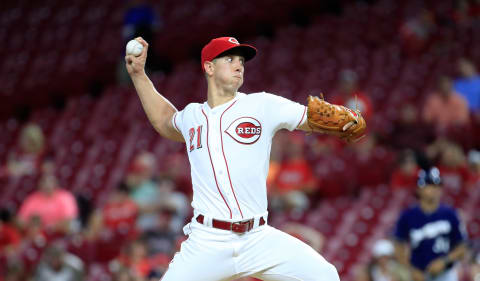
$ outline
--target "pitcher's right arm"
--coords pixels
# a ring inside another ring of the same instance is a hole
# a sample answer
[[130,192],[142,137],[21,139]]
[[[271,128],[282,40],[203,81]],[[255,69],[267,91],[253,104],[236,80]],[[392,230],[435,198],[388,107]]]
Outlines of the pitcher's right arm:
[[156,90],[153,84],[144,71],[148,48],[148,43],[140,37],[137,37],[136,40],[142,44],[144,48],[139,56],[135,56],[127,54],[125,58],[127,70],[131,78],[142,104],[142,106],[150,122],[157,132],[162,136],[169,139],[180,142],[185,142],[181,133],[174,128],[171,121],[173,116],[177,111],[174,105],[172,104]]

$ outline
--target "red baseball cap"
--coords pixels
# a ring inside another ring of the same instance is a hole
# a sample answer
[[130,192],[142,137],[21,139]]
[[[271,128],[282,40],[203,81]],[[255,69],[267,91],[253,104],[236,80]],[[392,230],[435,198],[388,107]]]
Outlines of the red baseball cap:
[[241,51],[246,61],[250,60],[256,55],[257,49],[250,45],[244,44],[240,44],[236,38],[232,37],[220,37],[211,40],[208,44],[203,47],[201,54],[201,66],[204,71],[204,61],[211,61],[223,53],[229,50],[236,49]]

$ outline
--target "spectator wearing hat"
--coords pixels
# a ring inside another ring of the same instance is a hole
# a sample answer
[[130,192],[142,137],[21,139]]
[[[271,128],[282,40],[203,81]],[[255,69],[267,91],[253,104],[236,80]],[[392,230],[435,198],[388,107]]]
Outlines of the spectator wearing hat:
[[417,193],[418,203],[404,210],[398,219],[394,235],[396,239],[396,252],[399,261],[409,268],[414,281],[430,280],[435,281],[458,281],[458,275],[454,266],[457,261],[461,260],[467,250],[465,229],[455,209],[440,203],[442,195],[442,183],[439,170],[434,167],[428,170],[420,170],[417,182]]
[[368,264],[357,269],[355,281],[407,281],[411,280],[408,271],[396,261],[394,253],[394,244],[389,240],[385,239],[381,239],[376,241],[372,249],[372,259]]

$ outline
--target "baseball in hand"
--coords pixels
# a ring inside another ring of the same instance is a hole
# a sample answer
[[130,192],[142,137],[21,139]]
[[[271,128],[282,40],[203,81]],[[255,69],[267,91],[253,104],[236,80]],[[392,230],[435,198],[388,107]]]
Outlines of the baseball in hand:
[[139,56],[141,53],[143,49],[143,45],[139,42],[136,40],[131,40],[127,43],[126,48],[126,54],[129,55]]

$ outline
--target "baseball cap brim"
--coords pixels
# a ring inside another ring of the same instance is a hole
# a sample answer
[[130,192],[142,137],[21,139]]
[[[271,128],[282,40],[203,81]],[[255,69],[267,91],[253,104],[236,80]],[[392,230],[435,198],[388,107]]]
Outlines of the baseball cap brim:
[[250,45],[246,44],[242,44],[234,46],[224,51],[214,58],[218,58],[226,55],[233,52],[237,52],[237,51],[244,57],[245,61],[248,61],[254,58],[257,52],[256,48]]

